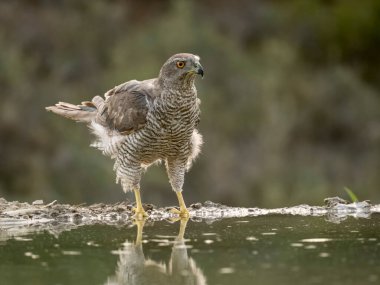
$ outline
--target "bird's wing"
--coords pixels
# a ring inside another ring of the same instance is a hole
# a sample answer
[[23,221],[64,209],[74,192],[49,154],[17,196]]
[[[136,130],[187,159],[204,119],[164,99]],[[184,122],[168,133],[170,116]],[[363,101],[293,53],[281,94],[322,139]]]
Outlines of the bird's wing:
[[117,86],[105,93],[105,99],[104,106],[100,112],[98,113],[97,122],[106,127],[112,130],[116,130],[123,134],[129,134],[141,128],[145,125],[148,111],[151,104],[156,96],[154,86],[154,80],[150,80],[142,81],[132,80]]

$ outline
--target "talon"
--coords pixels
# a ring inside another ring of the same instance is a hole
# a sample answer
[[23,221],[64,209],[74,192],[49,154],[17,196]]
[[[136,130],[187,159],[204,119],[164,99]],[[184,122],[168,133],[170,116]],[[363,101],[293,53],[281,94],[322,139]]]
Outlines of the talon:
[[180,221],[181,226],[181,230],[183,228],[186,228],[186,225],[189,219],[189,216],[185,217],[177,216],[179,217],[170,217],[167,221],[171,223],[175,223],[179,221]]
[[133,210],[135,213],[133,217],[138,220],[141,220],[148,216],[148,215],[143,208],[141,201],[140,192],[138,188],[134,189],[134,190],[136,201],[136,207],[132,208],[132,212]]
[[180,210],[176,209],[177,208],[173,208],[168,211],[171,213],[176,214],[180,214]]
[[147,217],[148,217],[148,215],[143,208],[132,208],[132,210],[134,213],[133,217],[137,220],[142,220]]
[[185,208],[179,210],[175,208],[172,208],[170,211],[170,213],[175,214],[180,216],[178,217],[185,218],[189,218],[190,215],[188,210]]
[[182,218],[189,218],[190,215],[189,212],[186,207],[181,191],[177,191],[179,192],[176,192],[180,208],[180,210],[173,208],[171,211],[172,213],[177,214]]

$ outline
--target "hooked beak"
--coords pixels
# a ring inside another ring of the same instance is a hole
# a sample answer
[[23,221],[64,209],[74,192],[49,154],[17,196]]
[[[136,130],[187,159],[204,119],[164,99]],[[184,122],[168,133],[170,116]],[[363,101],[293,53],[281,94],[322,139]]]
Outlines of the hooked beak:
[[202,76],[202,79],[204,75],[203,66],[202,68],[201,64],[197,63],[196,66],[196,70],[195,68],[196,73]]

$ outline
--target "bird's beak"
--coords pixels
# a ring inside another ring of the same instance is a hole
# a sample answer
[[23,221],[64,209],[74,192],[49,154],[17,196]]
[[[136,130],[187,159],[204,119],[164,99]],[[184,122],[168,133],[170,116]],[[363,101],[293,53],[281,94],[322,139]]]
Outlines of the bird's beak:
[[202,76],[202,79],[204,75],[204,71],[202,66],[200,65],[202,64],[197,63],[196,66],[196,70],[195,68],[196,73]]

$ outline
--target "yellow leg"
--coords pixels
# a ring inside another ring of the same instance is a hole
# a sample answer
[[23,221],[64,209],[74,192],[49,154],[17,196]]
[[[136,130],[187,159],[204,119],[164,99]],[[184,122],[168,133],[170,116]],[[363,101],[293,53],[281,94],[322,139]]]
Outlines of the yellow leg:
[[139,189],[134,189],[135,198],[136,202],[136,207],[134,208],[133,209],[135,213],[134,217],[139,220],[143,219],[143,218],[148,216],[144,209],[143,209],[141,200],[140,191]]
[[189,219],[187,216],[186,218],[182,218],[180,221],[180,228],[177,238],[179,240],[183,240],[184,238],[185,231],[186,229],[187,223]]
[[143,229],[146,219],[147,218],[140,219],[142,220],[135,219],[134,223],[137,227],[137,233],[135,245],[140,245],[142,242],[143,233]]
[[171,212],[179,215],[180,217],[185,218],[189,217],[189,212],[186,207],[182,194],[182,192],[178,191],[176,191],[177,196],[180,208],[179,212],[178,210],[173,208],[171,211]]

